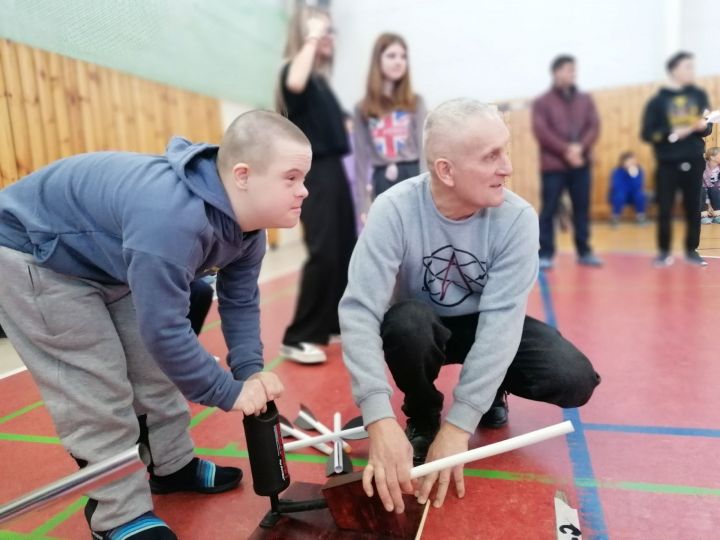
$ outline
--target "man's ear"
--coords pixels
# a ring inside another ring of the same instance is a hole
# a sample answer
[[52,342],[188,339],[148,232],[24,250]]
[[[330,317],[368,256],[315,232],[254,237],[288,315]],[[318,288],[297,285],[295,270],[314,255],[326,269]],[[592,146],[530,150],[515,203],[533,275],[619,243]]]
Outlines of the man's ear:
[[433,166],[435,173],[436,177],[444,184],[449,187],[454,187],[454,180],[453,176],[454,168],[452,162],[444,158],[439,158],[434,161]]
[[238,163],[233,166],[232,172],[233,182],[237,188],[243,191],[246,191],[248,187],[248,181],[250,173],[250,166],[246,163]]

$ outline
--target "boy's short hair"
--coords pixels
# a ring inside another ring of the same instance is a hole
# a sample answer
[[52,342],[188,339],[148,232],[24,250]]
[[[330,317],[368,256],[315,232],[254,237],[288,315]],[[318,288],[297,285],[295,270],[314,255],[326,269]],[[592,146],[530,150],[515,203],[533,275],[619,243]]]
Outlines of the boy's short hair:
[[221,141],[217,157],[217,167],[221,176],[230,173],[235,164],[244,162],[252,165],[260,170],[264,170],[272,160],[276,140],[281,139],[288,139],[298,143],[310,146],[310,142],[301,130],[284,116],[274,112],[263,110],[254,110],[242,114],[235,119],[226,130]]
[[620,155],[619,160],[619,166],[623,168],[625,161],[633,157],[636,157],[634,152],[630,151],[625,151]]
[[669,58],[666,64],[666,69],[668,73],[672,73],[679,64],[685,60],[694,58],[694,55],[692,53],[685,51],[680,51],[675,54]]

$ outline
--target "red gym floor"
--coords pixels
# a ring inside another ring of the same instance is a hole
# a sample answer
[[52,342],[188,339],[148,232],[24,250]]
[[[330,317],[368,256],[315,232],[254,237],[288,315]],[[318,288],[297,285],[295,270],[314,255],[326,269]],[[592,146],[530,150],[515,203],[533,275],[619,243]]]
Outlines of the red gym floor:
[[[566,493],[572,506],[579,508],[583,539],[714,539],[720,537],[720,468],[716,465],[720,447],[720,366],[715,301],[720,291],[720,263],[701,270],[681,264],[662,270],[652,269],[647,256],[608,254],[604,270],[578,268],[569,256],[560,257],[558,267],[541,278],[530,300],[529,313],[554,324],[591,358],[604,379],[591,402],[580,410],[567,411],[510,396],[510,425],[503,430],[478,432],[470,442],[474,447],[569,419],[575,422],[576,434],[469,465],[466,469],[467,496],[461,501],[450,495],[443,509],[430,509],[423,539],[556,539],[553,499],[557,489]],[[193,433],[199,455],[244,468],[247,477],[241,489],[217,496],[171,495],[156,498],[156,510],[183,539],[244,539],[250,535],[268,508],[268,501],[253,494],[240,416],[192,405]],[[23,372],[0,381],[0,502],[5,502],[76,470],[73,462],[61,448],[29,374]],[[263,328],[267,366],[283,379],[288,393],[278,402],[282,414],[294,420],[301,402],[310,407],[320,419],[330,424],[333,411],[340,411],[346,420],[356,415],[338,345],[329,346],[329,362],[321,366],[299,366],[276,358],[283,329],[290,318],[295,298],[297,275],[289,275],[262,286]],[[0,531],[0,538],[89,538],[81,509],[85,499],[75,499],[18,519]],[[323,483],[325,457],[311,449],[288,456],[292,480]],[[222,355],[224,347],[216,312],[211,313],[201,339],[213,354]],[[458,369],[445,368],[439,386],[449,393],[457,377]],[[367,450],[366,441],[353,442],[356,465],[361,466]]]

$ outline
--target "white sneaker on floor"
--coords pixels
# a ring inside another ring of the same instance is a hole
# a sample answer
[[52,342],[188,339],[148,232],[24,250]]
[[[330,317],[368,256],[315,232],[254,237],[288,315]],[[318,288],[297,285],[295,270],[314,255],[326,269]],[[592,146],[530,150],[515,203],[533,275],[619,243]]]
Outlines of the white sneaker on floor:
[[315,345],[306,342],[302,342],[297,346],[285,345],[283,344],[280,349],[280,355],[289,360],[304,364],[316,364],[326,362],[327,358],[325,352]]

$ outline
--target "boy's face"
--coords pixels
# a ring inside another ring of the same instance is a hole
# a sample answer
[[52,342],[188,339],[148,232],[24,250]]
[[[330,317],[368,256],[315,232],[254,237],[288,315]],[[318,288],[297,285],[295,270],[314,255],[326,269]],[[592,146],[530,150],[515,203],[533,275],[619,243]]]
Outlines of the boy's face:
[[682,85],[688,85],[693,83],[695,78],[694,67],[694,62],[692,58],[686,58],[677,64],[671,73],[671,77],[678,83]]
[[262,219],[264,228],[290,228],[296,226],[300,217],[302,201],[308,196],[308,191],[304,184],[306,175],[310,169],[312,154],[310,146],[290,140],[277,139],[272,150],[272,156],[264,170],[249,171],[247,185],[247,192],[253,212]]

